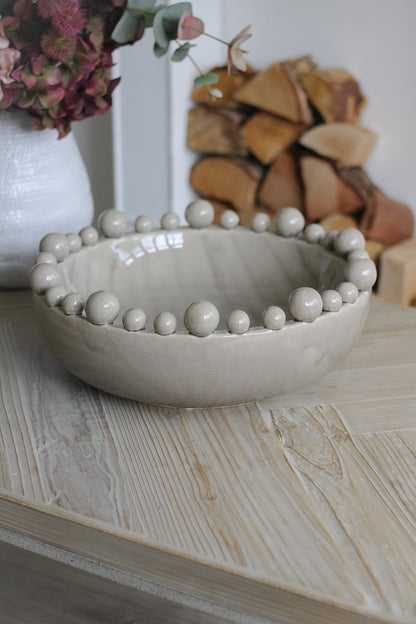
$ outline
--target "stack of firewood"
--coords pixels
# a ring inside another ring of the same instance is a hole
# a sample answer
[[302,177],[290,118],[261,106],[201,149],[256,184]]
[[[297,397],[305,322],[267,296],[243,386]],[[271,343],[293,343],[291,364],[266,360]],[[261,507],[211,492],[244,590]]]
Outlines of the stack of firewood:
[[194,90],[191,96],[195,104],[190,110],[188,118],[187,147],[202,154],[191,170],[190,184],[198,194],[211,200],[218,213],[229,207],[239,213],[241,225],[249,225],[252,217],[258,211],[268,212],[272,218],[283,206],[295,206],[303,212],[307,223],[320,222],[326,231],[339,230],[352,226],[360,228],[367,240],[367,250],[375,261],[386,247],[399,243],[413,235],[413,216],[408,206],[387,196],[368,176],[363,167],[377,141],[376,133],[357,124],[366,101],[355,78],[343,69],[319,69],[309,56],[298,59],[275,63],[263,72],[238,72],[228,75],[225,68],[215,69],[219,76],[218,86],[224,97],[215,99],[210,96],[207,87]]

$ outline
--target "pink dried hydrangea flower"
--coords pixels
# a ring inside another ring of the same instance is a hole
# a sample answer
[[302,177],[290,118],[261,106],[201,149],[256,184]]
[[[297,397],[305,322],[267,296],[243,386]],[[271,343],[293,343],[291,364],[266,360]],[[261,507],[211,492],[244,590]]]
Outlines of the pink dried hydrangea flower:
[[[192,3],[184,2],[157,6],[146,0],[117,0],[0,0],[3,15],[0,19],[0,109],[25,110],[32,117],[36,128],[57,128],[60,139],[71,130],[71,122],[105,113],[112,104],[112,92],[120,80],[111,78],[112,52],[121,45],[133,43],[142,37],[147,28],[153,28],[156,56],[167,54],[171,42],[178,44],[171,57],[174,62],[189,58],[201,74],[195,80],[195,86],[212,85],[219,79],[215,73],[202,74],[189,52],[194,45],[190,41],[203,34],[228,46],[228,65],[241,69],[244,63],[241,45],[249,36],[247,27],[229,43],[206,33],[201,19],[192,15]],[[221,92],[212,88],[211,93],[219,98]]]
[[0,17],[0,100],[3,100],[3,91],[1,83],[8,85],[13,83],[14,79],[11,74],[15,66],[20,57],[20,52],[17,50],[9,47],[10,43],[8,39],[5,35],[1,15]]

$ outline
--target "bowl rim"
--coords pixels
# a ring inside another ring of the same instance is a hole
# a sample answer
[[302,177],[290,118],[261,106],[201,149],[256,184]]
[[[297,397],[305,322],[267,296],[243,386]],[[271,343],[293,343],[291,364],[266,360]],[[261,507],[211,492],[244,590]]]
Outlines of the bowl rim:
[[[106,327],[112,330],[127,331],[131,334],[160,336],[165,339],[172,334],[179,336],[188,336],[199,339],[214,335],[223,336],[245,336],[276,331],[293,330],[299,323],[314,322],[323,323],[326,316],[339,313],[345,307],[362,301],[372,287],[360,288],[352,281],[346,280],[327,290],[335,290],[339,292],[348,285],[353,294],[346,297],[341,294],[342,302],[337,310],[330,310],[322,305],[322,293],[310,287],[297,288],[289,296],[289,308],[291,312],[290,300],[295,291],[314,291],[315,294],[303,292],[304,296],[315,296],[320,300],[321,310],[314,319],[306,319],[292,314],[294,318],[287,318],[280,306],[271,306],[283,312],[284,322],[281,326],[259,325],[249,325],[245,331],[234,331],[227,320],[227,329],[218,328],[201,335],[188,328],[185,321],[185,329],[176,329],[176,318],[172,330],[164,333],[156,328],[154,318],[152,330],[144,323],[141,327],[130,329],[123,320],[121,325],[113,323],[119,312],[109,321],[100,322],[93,315],[88,313],[88,301],[97,291],[91,292],[85,303],[80,296],[76,301],[76,293],[61,286],[60,277],[60,266],[64,267],[68,259],[88,248],[92,249],[115,240],[126,240],[133,236],[139,236],[141,240],[147,236],[156,236],[162,233],[173,236],[179,232],[194,232],[224,230],[231,232],[236,229],[252,232],[253,236],[265,235],[293,240],[315,248],[320,248],[327,257],[344,262],[344,274],[348,274],[348,268],[357,261],[360,249],[337,250],[337,241],[342,233],[333,231],[325,234],[317,223],[304,227],[303,215],[294,208],[284,208],[280,212],[289,211],[290,215],[301,216],[295,232],[271,232],[268,227],[256,228],[254,224],[259,215],[264,216],[263,222],[267,224],[268,214],[259,212],[253,218],[251,228],[238,226],[238,222],[228,223],[219,226],[188,220],[189,226],[179,226],[178,215],[169,212],[161,217],[161,228],[155,228],[149,217],[140,216],[136,219],[134,231],[127,231],[127,220],[124,214],[115,210],[106,211],[100,216],[101,238],[97,229],[90,226],[84,228],[77,234],[62,235],[53,233],[45,236],[40,243],[40,254],[36,257],[31,276],[31,286],[34,296],[39,298],[39,303],[43,300],[45,307],[49,307],[69,318],[75,316],[78,320],[99,328]],[[55,300],[47,303],[45,295],[54,288],[61,289]],[[368,257],[367,252],[361,250],[364,265],[374,264]],[[63,305],[63,300],[72,295],[71,307]],[[314,227],[313,236],[308,237],[308,229],[311,233]],[[240,311],[249,318],[242,307]],[[191,306],[201,301],[196,299]],[[362,236],[358,230],[350,229]],[[108,290],[107,295],[114,297]]]

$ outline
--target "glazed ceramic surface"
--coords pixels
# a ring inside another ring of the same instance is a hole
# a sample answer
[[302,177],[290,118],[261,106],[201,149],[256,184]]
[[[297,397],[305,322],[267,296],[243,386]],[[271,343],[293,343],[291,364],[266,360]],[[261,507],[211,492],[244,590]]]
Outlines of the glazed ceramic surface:
[[27,287],[30,270],[41,237],[48,231],[68,232],[72,229],[78,230],[92,220],[93,212],[93,203],[88,176],[74,138],[71,134],[58,142],[56,130],[39,131],[32,129],[32,121],[26,113],[1,111],[0,118],[0,288],[10,288]]
[[[361,331],[370,297],[369,287],[356,292],[353,303],[343,303],[337,288],[345,284],[345,272],[351,264],[345,257],[299,238],[299,230],[288,239],[273,232],[236,227],[232,229],[196,224],[192,227],[171,229],[173,219],[161,219],[169,229],[149,230],[149,223],[138,219],[146,231],[123,234],[125,226],[117,231],[118,238],[101,238],[97,244],[84,244],[79,252],[67,253],[62,261],[36,264],[32,274],[35,316],[40,331],[48,347],[73,374],[96,387],[111,393],[150,404],[191,407],[232,405],[266,399],[304,386],[325,373],[346,354]],[[49,239],[40,246],[44,248],[59,247],[55,239]],[[106,234],[114,235],[115,231],[105,225]]]

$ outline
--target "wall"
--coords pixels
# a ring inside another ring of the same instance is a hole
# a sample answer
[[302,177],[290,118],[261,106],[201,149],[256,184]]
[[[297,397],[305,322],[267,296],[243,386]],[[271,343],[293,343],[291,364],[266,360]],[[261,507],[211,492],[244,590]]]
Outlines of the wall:
[[89,173],[95,207],[95,212],[96,216],[103,211],[114,207],[113,155],[112,122],[112,113],[110,110],[106,115],[87,119],[81,122],[73,124],[73,128],[74,134]]

